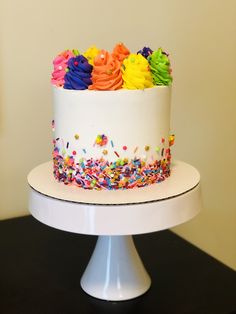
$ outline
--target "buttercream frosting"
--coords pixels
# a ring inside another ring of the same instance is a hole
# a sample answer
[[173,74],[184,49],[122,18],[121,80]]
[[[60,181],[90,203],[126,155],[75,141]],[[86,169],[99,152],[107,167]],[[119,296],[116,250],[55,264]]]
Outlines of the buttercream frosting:
[[81,56],[78,50],[65,50],[56,57],[53,62],[54,69],[52,75],[51,82],[53,85],[67,89],[76,89],[105,90],[130,89],[142,89],[151,87],[155,85],[170,85],[172,81],[170,62],[167,53],[160,48],[155,51],[146,46],[139,50],[137,54],[131,53],[129,49],[122,43],[116,44],[111,53],[103,49],[101,50],[94,45],[89,47]]
[[130,53],[129,49],[122,43],[118,43],[114,48],[112,54],[113,58],[116,59],[121,62],[127,57]]
[[137,54],[140,54],[147,59],[153,52],[154,51],[150,48],[145,46],[145,47],[138,51]]
[[90,84],[92,83],[91,79],[91,75],[92,67],[88,62],[88,61],[83,55],[79,55],[79,56],[72,58],[68,61],[68,70],[65,76],[65,82],[64,87],[65,89],[69,89],[80,90],[87,89]]
[[92,80],[93,84],[89,86],[89,89],[94,90],[116,90],[121,88],[122,86],[123,81],[122,80],[122,76],[120,68],[120,62],[116,59],[114,59],[112,55],[107,51],[105,50],[101,50],[100,52],[94,60],[94,65],[92,73]]
[[51,83],[54,85],[59,86],[63,86],[64,84],[64,79],[66,72],[67,66],[69,59],[79,54],[78,50],[65,50],[65,51],[59,54],[53,61],[54,70],[52,74]]
[[90,47],[83,53],[83,56],[87,58],[88,62],[93,66],[94,65],[94,61],[95,57],[99,54],[100,50],[94,45]]
[[158,85],[169,85],[172,81],[171,71],[170,66],[170,62],[167,53],[163,52],[163,51],[160,47],[159,49],[153,52],[148,58],[153,79],[155,84]]
[[124,81],[123,86],[123,88],[128,89],[143,89],[148,88],[153,86],[152,76],[151,75],[148,61],[140,54],[130,54],[129,57],[124,60],[122,66],[122,76]]

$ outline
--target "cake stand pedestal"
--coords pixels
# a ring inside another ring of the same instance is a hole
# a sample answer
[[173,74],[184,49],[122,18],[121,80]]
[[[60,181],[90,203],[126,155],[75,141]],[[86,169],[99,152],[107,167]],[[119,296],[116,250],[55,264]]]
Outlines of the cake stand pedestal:
[[137,252],[133,242],[132,235],[152,232],[169,228],[185,222],[193,218],[201,210],[200,185],[200,176],[197,170],[190,165],[180,161],[175,161],[172,166],[172,173],[170,177],[160,184],[156,184],[139,189],[108,191],[101,191],[85,190],[59,183],[52,176],[52,162],[44,163],[33,169],[28,176],[28,182],[30,186],[29,201],[29,210],[35,218],[45,224],[58,229],[81,234],[98,235],[97,244],[81,280],[81,285],[84,291],[94,297],[105,300],[116,301],[132,299],[143,294],[149,289],[151,281]]

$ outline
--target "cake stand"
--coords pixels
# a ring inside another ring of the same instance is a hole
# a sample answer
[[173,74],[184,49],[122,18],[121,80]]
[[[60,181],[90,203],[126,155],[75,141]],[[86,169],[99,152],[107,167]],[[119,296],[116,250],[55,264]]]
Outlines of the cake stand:
[[172,165],[172,173],[170,177],[160,184],[155,184],[148,187],[126,190],[104,191],[85,190],[59,183],[54,178],[52,172],[52,163],[48,162],[40,165],[32,170],[28,176],[28,182],[30,186],[29,201],[29,210],[36,219],[45,224],[58,229],[81,234],[98,235],[97,244],[81,280],[82,289],[91,296],[105,300],[116,301],[132,299],[143,294],[149,289],[151,282],[150,278],[136,250],[133,240],[132,235],[152,232],[169,228],[185,222],[193,218],[201,210],[200,185],[200,176],[197,170],[190,165],[180,161],[175,161]]

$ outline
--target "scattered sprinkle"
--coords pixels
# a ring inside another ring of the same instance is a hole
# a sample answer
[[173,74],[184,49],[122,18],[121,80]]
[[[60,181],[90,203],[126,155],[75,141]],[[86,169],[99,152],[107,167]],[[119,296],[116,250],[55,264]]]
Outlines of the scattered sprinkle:
[[[63,182],[66,184],[75,185],[87,189],[94,189],[98,190],[105,189],[109,190],[122,189],[130,189],[136,187],[141,187],[160,182],[164,180],[170,175],[171,149],[162,147],[165,145],[156,146],[155,150],[158,154],[161,150],[161,156],[159,161],[153,155],[148,157],[145,155],[139,158],[130,159],[126,158],[120,158],[119,152],[112,150],[118,159],[111,161],[106,160],[104,156],[99,159],[87,159],[83,157],[75,160],[77,153],[75,149],[68,155],[69,142],[66,142],[66,146],[65,148],[63,139],[58,138],[53,140],[54,148],[53,154],[54,170],[54,175],[57,180]],[[98,143],[96,142],[97,145],[102,146],[101,143],[107,143],[107,138],[104,134],[97,137]],[[170,147],[174,142],[174,135],[170,135],[169,139]],[[103,149],[102,151],[103,155],[107,155],[109,150]],[[149,151],[151,146],[147,145],[145,147],[145,151]],[[86,148],[82,148],[83,154],[87,154]],[[122,146],[124,151],[127,150],[127,145]],[[75,139],[79,138],[79,134],[74,134]],[[134,150],[134,155],[138,150],[138,145]],[[61,142],[62,146],[61,148],[56,146]],[[112,147],[114,147],[113,141],[110,141]],[[166,141],[161,138],[161,142],[163,143]]]
[[114,150],[115,155],[119,158],[120,157],[118,153],[115,151]]
[[55,147],[53,152],[54,170],[54,175],[57,180],[63,182],[66,184],[75,185],[87,189],[94,189],[99,190],[104,189],[108,190],[125,189],[131,189],[135,187],[142,187],[165,180],[170,174],[170,163],[169,159],[158,160],[148,163],[144,160],[140,159],[134,159],[128,160],[127,158],[121,159],[120,158],[113,162],[109,162],[103,158],[97,159],[87,159],[82,158],[76,163],[73,156],[66,156],[64,157],[59,154],[59,148]]
[[51,123],[52,130],[54,133],[55,129],[55,121],[53,119]]
[[66,151],[64,147],[62,150],[62,155],[65,155],[66,153]]
[[95,142],[96,145],[101,146],[105,146],[107,144],[108,140],[107,136],[103,134],[101,135],[99,135],[101,134],[97,135]]
[[77,134],[75,134],[74,137],[77,141],[79,139],[79,135]]
[[175,135],[173,134],[169,136],[169,146],[170,146],[174,145],[175,137]]

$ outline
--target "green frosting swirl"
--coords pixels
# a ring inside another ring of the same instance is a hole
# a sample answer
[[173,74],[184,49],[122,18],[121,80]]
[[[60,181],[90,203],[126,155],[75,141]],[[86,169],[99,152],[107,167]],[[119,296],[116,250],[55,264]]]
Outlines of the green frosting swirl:
[[170,66],[170,62],[166,53],[162,51],[161,47],[159,49],[153,52],[148,58],[150,68],[155,85],[169,85],[172,81],[171,71]]

